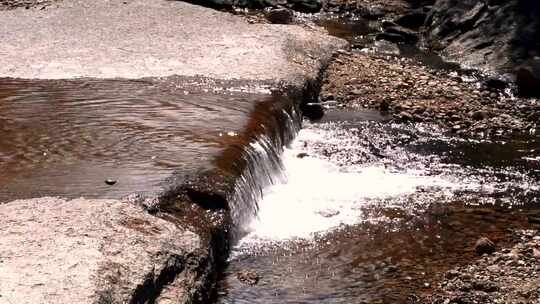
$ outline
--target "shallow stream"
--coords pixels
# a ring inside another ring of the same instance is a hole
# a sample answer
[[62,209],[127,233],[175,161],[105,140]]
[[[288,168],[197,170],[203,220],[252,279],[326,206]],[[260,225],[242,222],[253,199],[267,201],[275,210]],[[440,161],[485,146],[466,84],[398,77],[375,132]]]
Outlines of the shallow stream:
[[[249,227],[250,232],[234,249],[219,288],[219,303],[404,303],[412,293],[429,289],[432,280],[436,274],[474,258],[471,247],[480,236],[488,236],[502,246],[508,239],[509,229],[531,227],[527,219],[540,215],[540,138],[530,138],[527,142],[509,139],[472,141],[446,136],[426,126],[406,126],[372,121],[348,121],[307,123],[294,142],[282,155],[287,179],[267,189],[259,206],[258,216]],[[247,286],[238,280],[237,273],[247,269],[255,271],[261,278],[256,286]]]
[[[487,236],[501,246],[508,242],[511,228],[538,227],[540,216],[540,136],[468,140],[452,136],[427,124],[393,124],[376,112],[341,112],[331,108],[319,122],[306,122],[294,141],[281,154],[270,135],[248,143],[241,133],[250,128],[260,128],[272,113],[262,105],[274,103],[271,95],[259,93],[187,91],[175,79],[115,80],[28,81],[0,78],[0,204],[15,199],[44,196],[120,198],[135,192],[158,193],[164,190],[164,184],[175,172],[198,173],[215,166],[234,167],[234,157],[247,147],[246,161],[250,172],[240,178],[240,196],[259,199],[252,208],[258,215],[240,225],[245,234],[234,247],[217,289],[216,303],[402,303],[418,292],[429,292],[436,274],[474,259],[471,246],[481,236]],[[331,19],[319,21],[331,34],[349,39],[357,49],[373,46],[373,25],[361,20],[349,21]],[[399,46],[400,54],[435,68],[453,70],[436,56],[421,53],[418,49]],[[247,270],[257,273],[258,283],[252,286],[239,281],[237,274]],[[295,132],[295,116],[285,112],[290,134]],[[248,195],[271,182],[259,195]],[[267,179],[268,183],[256,183],[256,178]],[[107,178],[115,182],[112,186],[105,183]],[[390,45],[374,45],[384,49]]]
[[[102,80],[90,79],[68,80],[34,80],[0,79],[0,203],[15,199],[49,196],[100,198],[118,198],[137,192],[150,194],[159,192],[166,188],[166,180],[175,172],[181,172],[185,175],[196,173],[215,166],[214,159],[230,142],[234,142],[245,128],[258,105],[272,99],[270,95],[227,91],[193,92],[187,91],[180,80],[172,77],[168,79],[126,80]],[[107,186],[106,179],[117,183]]]
[[[534,221],[540,214],[540,135],[485,139],[466,139],[455,137],[427,124],[394,124],[375,112],[344,112],[329,110],[320,122],[304,122],[304,127],[282,156],[284,170],[282,179],[264,190],[257,217],[245,227],[247,234],[234,248],[218,286],[216,303],[412,303],[415,294],[429,292],[437,276],[445,271],[474,259],[473,244],[479,237],[487,236],[501,246],[509,242],[512,228],[540,227]],[[318,23],[327,27],[331,33],[359,44],[366,43],[365,37],[373,32],[365,21],[322,20]],[[402,55],[434,68],[455,71],[455,66],[443,64],[440,58],[401,46]],[[241,277],[246,273],[256,274],[258,284],[248,285]]]

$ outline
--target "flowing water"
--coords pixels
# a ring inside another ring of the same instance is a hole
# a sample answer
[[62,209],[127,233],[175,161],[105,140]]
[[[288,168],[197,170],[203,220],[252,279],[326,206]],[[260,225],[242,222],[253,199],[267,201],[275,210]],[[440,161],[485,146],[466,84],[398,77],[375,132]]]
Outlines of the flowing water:
[[[159,193],[168,185],[163,183],[176,173],[195,174],[215,167],[237,173],[236,195],[233,201],[233,216],[245,235],[235,246],[217,289],[217,303],[402,303],[417,290],[429,290],[433,275],[473,258],[470,246],[480,236],[488,236],[502,246],[507,239],[510,228],[531,227],[528,217],[539,217],[540,137],[465,140],[450,136],[428,125],[393,124],[375,112],[329,112],[319,123],[306,122],[292,143],[282,150],[297,131],[298,113],[293,108],[277,114],[271,109],[277,98],[268,94],[231,91],[209,92],[204,90],[192,91],[175,79],[150,79],[138,81],[86,79],[63,81],[0,79],[0,202],[47,195],[119,198],[134,192]],[[374,25],[363,21],[322,20],[332,34],[346,38],[359,48],[373,44]],[[253,269],[261,278],[256,286],[248,286],[238,280],[237,272]],[[425,63],[444,68],[436,57],[429,57],[400,47],[403,56],[425,58]],[[241,153],[245,166],[236,166]],[[107,186],[106,178],[118,182]]]
[[[157,193],[165,187],[164,183],[176,170],[185,174],[200,172],[216,166],[214,159],[232,142],[238,141],[240,136],[261,104],[270,103],[274,99],[269,95],[226,91],[218,92],[193,91],[186,90],[178,79],[124,80],[97,80],[89,79],[64,81],[0,79],[0,178],[0,203],[15,199],[45,196],[119,198],[134,192]],[[105,183],[106,178],[118,182],[112,186]]]
[[[502,244],[507,237],[509,228],[530,227],[526,218],[540,214],[540,137],[531,138],[527,141],[503,139],[471,141],[447,136],[428,126],[407,126],[371,120],[353,120],[347,115],[347,121],[329,121],[315,124],[307,123],[291,146],[283,152],[286,180],[267,188],[260,203],[258,215],[248,227],[249,234],[239,242],[233,252],[218,289],[219,303],[405,303],[412,292],[428,289],[433,275],[473,258],[470,249],[478,237],[485,235]],[[256,286],[245,286],[235,275],[247,268],[261,275]]]
[[[291,145],[284,150],[282,157],[284,178],[264,189],[257,216],[243,228],[248,234],[235,245],[218,285],[215,303],[405,303],[414,301],[414,294],[429,291],[437,274],[468,262],[475,257],[471,247],[480,236],[487,236],[501,246],[509,241],[512,228],[539,227],[528,219],[540,216],[540,135],[483,139],[465,139],[453,136],[426,124],[393,124],[374,112],[343,112],[331,110],[317,123],[307,122]],[[370,35],[375,32],[373,25],[363,21],[347,21],[333,19],[317,21],[333,34],[344,38],[361,47],[373,42]],[[417,49],[400,45],[400,54],[418,62],[450,73],[456,70],[455,65],[449,65],[436,56],[423,54]],[[240,279],[245,272],[258,274],[258,283],[250,286]]]

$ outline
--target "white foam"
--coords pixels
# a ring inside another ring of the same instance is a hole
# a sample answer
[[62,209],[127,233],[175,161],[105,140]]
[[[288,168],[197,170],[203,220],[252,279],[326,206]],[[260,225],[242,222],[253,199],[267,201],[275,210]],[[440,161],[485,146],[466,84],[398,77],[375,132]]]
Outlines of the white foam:
[[[265,190],[263,199],[259,203],[258,217],[252,221],[248,228],[249,234],[242,240],[240,245],[253,242],[282,241],[298,238],[309,239],[316,233],[330,230],[342,224],[354,224],[363,220],[361,207],[370,202],[370,200],[400,196],[415,192],[419,186],[437,186],[450,189],[454,187],[452,182],[441,177],[425,176],[420,171],[408,172],[393,172],[380,165],[361,168],[345,168],[339,167],[329,161],[315,157],[298,158],[297,154],[302,151],[294,148],[284,150],[283,161],[287,178],[284,182],[272,186]],[[314,135],[301,130],[299,138]]]

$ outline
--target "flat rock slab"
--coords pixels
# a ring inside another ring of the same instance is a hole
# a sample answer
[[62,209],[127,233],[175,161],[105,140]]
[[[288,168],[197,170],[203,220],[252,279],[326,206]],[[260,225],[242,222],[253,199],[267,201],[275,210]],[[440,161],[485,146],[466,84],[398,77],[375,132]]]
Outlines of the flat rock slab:
[[111,1],[101,0],[89,1],[76,0],[59,2],[55,8],[39,9],[17,9],[0,13],[0,77],[61,79],[79,77],[116,78],[134,78],[175,75],[186,76],[202,76],[219,79],[272,80],[292,80],[296,76],[316,71],[319,62],[337,48],[345,46],[345,42],[328,36],[323,33],[294,26],[250,24],[243,18],[177,1],[116,0]]
[[[156,297],[165,287],[159,284],[175,282],[193,286],[190,275],[190,258],[202,245],[197,235],[181,229],[168,221],[149,215],[138,205],[111,200],[89,200],[79,199],[68,201],[54,198],[28,199],[0,205],[0,299],[0,303],[141,303]],[[180,297],[175,303],[182,302]]]

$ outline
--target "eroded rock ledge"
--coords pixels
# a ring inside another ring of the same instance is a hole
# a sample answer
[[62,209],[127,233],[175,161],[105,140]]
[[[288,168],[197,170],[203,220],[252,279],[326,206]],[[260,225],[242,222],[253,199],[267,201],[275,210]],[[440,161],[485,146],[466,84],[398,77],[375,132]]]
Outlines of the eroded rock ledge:
[[148,214],[142,207],[130,203],[113,200],[65,200],[57,198],[41,198],[29,200],[22,200],[0,205],[0,249],[1,303],[143,303],[155,301],[162,303],[174,302],[179,303],[200,293],[202,286],[194,283],[201,276],[209,276],[209,250],[197,235],[165,220]]

